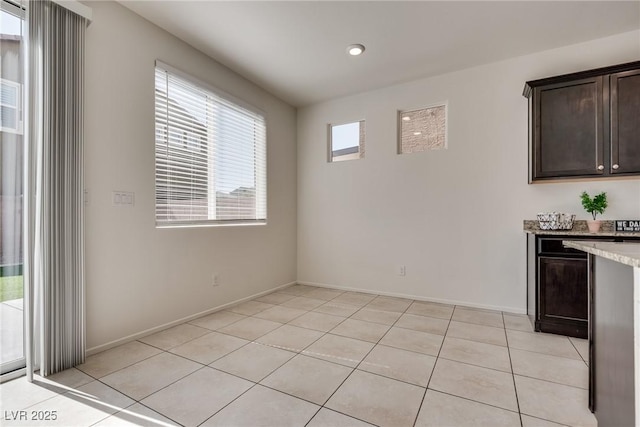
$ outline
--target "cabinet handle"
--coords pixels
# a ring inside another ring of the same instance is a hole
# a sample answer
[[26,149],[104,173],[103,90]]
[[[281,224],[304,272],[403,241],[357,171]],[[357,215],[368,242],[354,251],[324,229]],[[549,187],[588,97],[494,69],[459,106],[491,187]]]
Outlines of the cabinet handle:
[[604,170],[604,166],[602,165],[600,165],[596,168],[601,171]]
[[619,165],[617,164],[613,164],[612,167],[615,171],[616,170],[619,168]]

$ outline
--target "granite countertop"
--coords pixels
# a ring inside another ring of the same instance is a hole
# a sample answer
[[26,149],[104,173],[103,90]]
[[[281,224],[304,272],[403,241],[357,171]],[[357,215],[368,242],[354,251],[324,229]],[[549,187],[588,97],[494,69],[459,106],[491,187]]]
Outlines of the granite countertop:
[[590,233],[585,220],[575,220],[571,230],[540,230],[538,220],[524,220],[523,230],[527,233],[541,235],[574,236],[592,236],[615,237],[640,237],[640,232],[614,232],[614,221],[609,221],[603,220],[600,231],[597,233]]
[[640,243],[624,242],[626,243],[610,242],[580,241],[574,241],[568,240],[563,242],[564,246],[576,249],[614,261],[634,267],[640,268]]

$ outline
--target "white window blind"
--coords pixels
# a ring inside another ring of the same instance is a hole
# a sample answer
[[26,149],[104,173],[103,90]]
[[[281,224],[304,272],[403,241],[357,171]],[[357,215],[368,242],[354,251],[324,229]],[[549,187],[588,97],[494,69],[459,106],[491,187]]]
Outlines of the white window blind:
[[266,128],[264,116],[221,95],[157,62],[155,76],[155,150],[156,222],[157,226],[242,223],[264,223],[266,219]]
[[0,79],[0,131],[5,132],[21,134],[23,125],[22,120],[22,113],[20,104],[21,98],[21,86],[19,83],[4,79]]

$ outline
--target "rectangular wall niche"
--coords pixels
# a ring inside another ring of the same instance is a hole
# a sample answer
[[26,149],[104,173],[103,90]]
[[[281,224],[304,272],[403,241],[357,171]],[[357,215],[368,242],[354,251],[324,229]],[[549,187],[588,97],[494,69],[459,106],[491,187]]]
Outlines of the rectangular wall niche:
[[365,141],[365,120],[354,122],[338,125],[328,125],[329,145],[329,156],[328,161],[333,162],[359,159],[364,157],[365,149],[364,145]]
[[398,118],[399,137],[398,146],[398,150],[399,154],[413,153],[446,148],[446,104],[426,108],[407,111],[399,111]]

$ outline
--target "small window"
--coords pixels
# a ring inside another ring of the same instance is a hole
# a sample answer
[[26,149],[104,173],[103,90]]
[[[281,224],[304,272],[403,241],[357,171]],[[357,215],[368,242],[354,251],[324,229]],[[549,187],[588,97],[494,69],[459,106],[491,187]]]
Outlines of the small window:
[[333,162],[349,160],[359,159],[364,157],[365,121],[361,121],[338,125],[329,125],[329,162]]
[[21,86],[19,83],[4,79],[0,79],[0,131],[19,134],[22,134],[22,125],[20,101],[21,99]]
[[398,116],[399,124],[399,154],[411,153],[442,149],[446,149],[446,105],[440,105],[427,108],[408,111],[400,111]]
[[156,226],[189,226],[196,225],[265,223],[267,215],[266,156],[266,124],[264,115],[251,107],[185,75],[158,61],[155,70],[155,142]]

